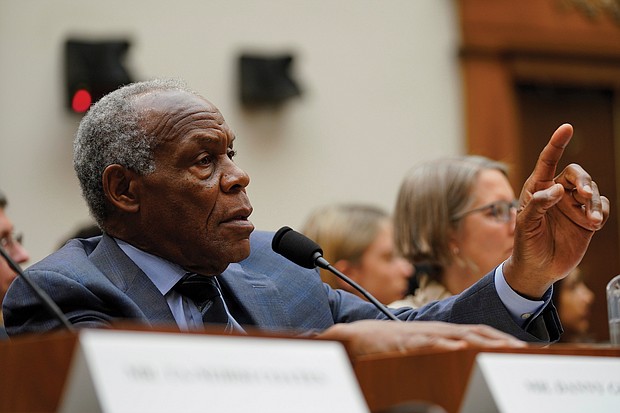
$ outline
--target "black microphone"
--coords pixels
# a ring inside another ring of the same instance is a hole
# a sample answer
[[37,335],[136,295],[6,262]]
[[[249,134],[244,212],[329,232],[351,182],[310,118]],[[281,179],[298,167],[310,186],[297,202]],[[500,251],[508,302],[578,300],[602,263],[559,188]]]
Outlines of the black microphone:
[[323,256],[323,251],[319,245],[304,235],[291,229],[290,227],[284,226],[277,231],[272,240],[272,249],[277,253],[283,256],[296,264],[309,269],[312,269],[318,266],[329,271],[353,287],[390,319],[396,321],[401,321],[373,296],[361,286],[331,265]]
[[69,331],[74,331],[74,328],[64,314],[48,294],[37,285],[28,277],[23,272],[17,263],[16,264],[6,251],[0,246],[0,253],[9,265],[31,288],[44,305],[47,310]]

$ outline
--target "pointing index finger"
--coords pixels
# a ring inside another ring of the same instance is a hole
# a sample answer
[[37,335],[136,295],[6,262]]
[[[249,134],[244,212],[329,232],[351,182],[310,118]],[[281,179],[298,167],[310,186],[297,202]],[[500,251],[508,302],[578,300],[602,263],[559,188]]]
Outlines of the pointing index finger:
[[540,154],[533,172],[533,176],[536,182],[549,182],[553,180],[555,176],[557,166],[560,159],[573,134],[573,129],[571,124],[563,124],[556,129],[546,146],[543,149]]

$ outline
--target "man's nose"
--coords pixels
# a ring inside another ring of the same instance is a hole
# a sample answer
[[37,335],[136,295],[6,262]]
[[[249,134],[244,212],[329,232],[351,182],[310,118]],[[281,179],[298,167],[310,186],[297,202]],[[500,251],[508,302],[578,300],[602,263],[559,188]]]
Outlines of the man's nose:
[[250,177],[244,170],[239,167],[229,158],[225,166],[225,170],[222,176],[221,182],[223,189],[227,192],[231,190],[244,188],[248,186],[250,181]]

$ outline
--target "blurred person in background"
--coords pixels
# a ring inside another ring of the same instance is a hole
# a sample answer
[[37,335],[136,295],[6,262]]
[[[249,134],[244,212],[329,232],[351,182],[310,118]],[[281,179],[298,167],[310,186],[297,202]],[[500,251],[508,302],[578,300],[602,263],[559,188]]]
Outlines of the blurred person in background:
[[593,340],[589,332],[590,324],[590,315],[591,307],[594,301],[594,294],[585,283],[583,273],[578,266],[565,278],[555,283],[553,291],[553,301],[558,311],[564,331],[560,340],[562,342],[592,342]]
[[[12,223],[6,214],[5,210],[8,205],[8,200],[2,191],[0,191],[0,247],[10,256],[12,260],[19,264],[26,263],[29,259],[29,254],[21,244],[21,235],[14,234],[14,228]],[[9,266],[4,257],[0,257],[0,302],[2,301],[10,285],[17,275]],[[6,332],[4,326],[1,310],[0,311],[0,339],[7,338]]]
[[[413,266],[403,258],[396,254],[393,237],[393,221],[386,211],[373,206],[360,204],[333,204],[316,209],[310,214],[303,227],[302,232],[321,246],[325,258],[336,268],[361,286],[381,302],[386,304],[404,297],[408,289],[409,279],[413,273]],[[357,290],[327,270],[321,269],[321,279],[333,288],[346,290],[364,298]]]
[[451,158],[441,158],[420,164],[411,169],[402,182],[397,199],[394,218],[397,251],[416,266],[415,286],[410,289],[411,293],[402,300],[392,303],[392,307],[409,306],[414,308],[461,293],[510,256],[513,248],[516,211],[518,203],[513,190],[507,178],[507,165],[481,156],[469,155]]

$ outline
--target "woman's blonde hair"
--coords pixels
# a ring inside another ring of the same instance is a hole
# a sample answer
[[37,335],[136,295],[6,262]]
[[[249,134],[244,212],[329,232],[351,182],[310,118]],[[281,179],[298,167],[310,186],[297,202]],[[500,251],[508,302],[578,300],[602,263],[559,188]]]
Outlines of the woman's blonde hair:
[[474,201],[471,195],[478,176],[482,170],[493,169],[498,170],[507,176],[507,166],[503,163],[491,160],[481,156],[470,155],[457,157],[437,159],[417,165],[408,172],[401,185],[397,199],[394,218],[395,226],[395,241],[397,251],[412,263],[433,269],[430,275],[440,279],[443,270],[451,264],[455,257],[449,247],[450,233],[458,228],[460,220],[455,218],[471,208]]
[[[302,228],[301,232],[319,244],[323,250],[323,255],[326,260],[333,264],[340,260],[347,260],[356,264],[370,245],[377,237],[383,223],[389,222],[389,215],[382,209],[371,205],[353,204],[334,204],[317,208],[310,214]],[[327,271],[321,270],[321,279],[334,288],[338,288],[335,276]]]

